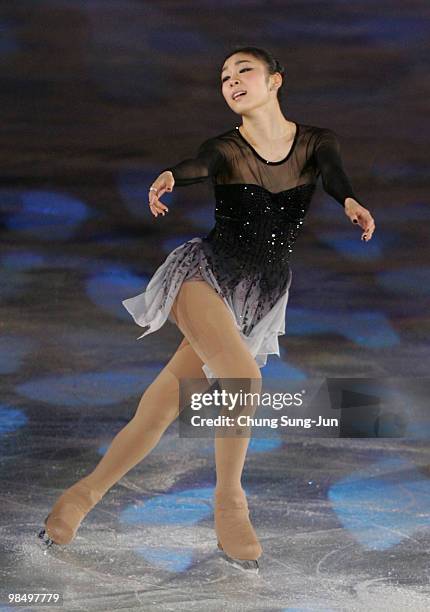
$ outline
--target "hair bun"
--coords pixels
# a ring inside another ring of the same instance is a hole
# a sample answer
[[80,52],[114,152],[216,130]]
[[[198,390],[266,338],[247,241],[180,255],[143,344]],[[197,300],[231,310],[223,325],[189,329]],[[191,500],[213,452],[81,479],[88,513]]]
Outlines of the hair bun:
[[276,71],[281,72],[279,73],[284,74],[285,70],[285,69],[281,63],[277,60],[275,60],[276,66]]

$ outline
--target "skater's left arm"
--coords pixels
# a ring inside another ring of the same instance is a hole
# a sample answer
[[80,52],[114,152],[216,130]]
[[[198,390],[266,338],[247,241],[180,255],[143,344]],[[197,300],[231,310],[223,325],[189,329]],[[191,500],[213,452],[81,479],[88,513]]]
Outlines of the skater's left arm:
[[318,169],[321,173],[324,190],[336,200],[344,209],[345,213],[352,222],[360,226],[364,230],[361,239],[367,241],[371,239],[376,226],[373,218],[369,211],[358,202],[350,181],[344,170],[341,157],[339,140],[335,132],[330,129],[322,129],[315,140],[314,153]]

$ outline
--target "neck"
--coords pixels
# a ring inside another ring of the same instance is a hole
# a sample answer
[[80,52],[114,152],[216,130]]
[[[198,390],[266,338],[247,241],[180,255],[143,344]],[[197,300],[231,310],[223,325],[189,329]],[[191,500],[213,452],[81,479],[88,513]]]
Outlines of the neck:
[[265,141],[275,141],[280,139],[284,139],[295,132],[295,123],[285,118],[278,104],[276,109],[269,113],[261,109],[253,110],[252,115],[242,115],[242,126],[241,130],[251,139],[258,142]]

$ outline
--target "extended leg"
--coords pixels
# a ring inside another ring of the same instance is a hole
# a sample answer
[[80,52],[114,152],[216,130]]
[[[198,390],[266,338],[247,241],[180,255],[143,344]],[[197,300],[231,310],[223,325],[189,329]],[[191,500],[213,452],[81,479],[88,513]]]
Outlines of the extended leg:
[[60,496],[46,520],[46,533],[53,542],[60,544],[67,544],[73,539],[82,520],[90,510],[115,483],[146,456],[157,444],[165,430],[179,414],[179,382],[181,378],[203,378],[202,362],[185,337],[174,355],[152,383],[143,394],[134,417],[129,422],[114,438],[106,453],[92,472],[69,488]]
[[179,384],[181,378],[196,378],[203,377],[202,363],[185,337],[181,344],[169,362],[146,390],[140,401],[135,415],[123,429],[116,435],[107,452],[96,467],[85,479],[88,484],[104,493],[110,488],[124,475],[147,455],[158,443],[164,432],[168,427],[179,415]]

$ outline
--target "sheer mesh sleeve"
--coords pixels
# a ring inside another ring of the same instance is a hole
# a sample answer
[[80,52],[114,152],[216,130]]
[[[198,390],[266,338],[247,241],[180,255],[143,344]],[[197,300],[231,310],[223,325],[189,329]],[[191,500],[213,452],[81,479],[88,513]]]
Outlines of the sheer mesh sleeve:
[[171,171],[175,180],[175,186],[185,186],[203,182],[210,177],[214,176],[219,170],[224,162],[224,156],[220,148],[217,143],[216,139],[212,138],[202,143],[199,148],[196,157],[183,160],[177,164],[163,169],[162,172],[167,170]]
[[324,128],[317,137],[315,143],[314,153],[317,166],[321,174],[324,190],[343,206],[346,198],[350,197],[357,199],[350,182],[344,170],[340,153],[340,146],[338,138],[336,134],[333,130]]

